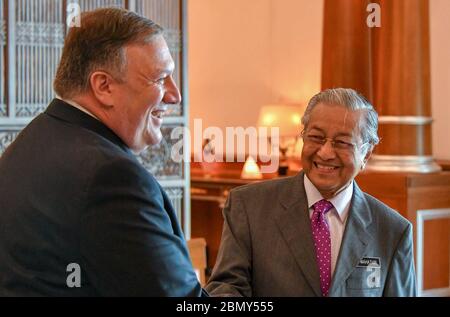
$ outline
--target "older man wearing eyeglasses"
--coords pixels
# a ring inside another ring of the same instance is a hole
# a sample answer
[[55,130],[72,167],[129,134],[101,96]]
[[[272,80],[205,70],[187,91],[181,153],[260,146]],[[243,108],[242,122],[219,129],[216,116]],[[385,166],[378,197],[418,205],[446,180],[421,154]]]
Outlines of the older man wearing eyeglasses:
[[224,209],[224,225],[218,259],[207,287],[211,295],[223,296],[416,296],[416,289],[413,256],[412,225],[395,211],[371,196],[361,191],[353,179],[363,169],[379,139],[377,134],[378,116],[371,104],[362,96],[351,89],[337,88],[323,91],[311,98],[302,120],[304,128],[302,132],[304,143],[302,154],[303,171],[295,176],[244,186],[231,191]]

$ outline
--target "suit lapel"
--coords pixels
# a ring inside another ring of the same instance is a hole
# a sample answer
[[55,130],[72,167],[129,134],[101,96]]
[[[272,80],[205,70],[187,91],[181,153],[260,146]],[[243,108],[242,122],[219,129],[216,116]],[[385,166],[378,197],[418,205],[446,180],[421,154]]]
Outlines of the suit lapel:
[[285,188],[281,188],[281,197],[280,201],[281,207],[281,212],[276,215],[275,221],[288,247],[293,255],[295,260],[300,268],[311,287],[317,296],[321,296],[319,272],[316,263],[308,210],[306,195],[303,182],[303,171],[296,176],[291,178],[291,182],[285,182]]
[[367,203],[363,193],[354,181],[354,191],[348,218],[341,246],[341,248],[337,262],[330,290],[330,296],[333,296],[333,292],[338,289],[341,284],[345,282],[345,281],[355,268],[360,259],[364,256],[368,245],[372,238],[371,231],[369,226],[372,221],[371,211]]

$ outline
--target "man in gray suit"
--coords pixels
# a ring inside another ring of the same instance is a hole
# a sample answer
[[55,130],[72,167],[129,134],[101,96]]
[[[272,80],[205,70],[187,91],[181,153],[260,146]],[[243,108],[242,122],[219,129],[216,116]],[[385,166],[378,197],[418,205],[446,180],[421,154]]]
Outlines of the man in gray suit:
[[351,89],[336,88],[324,91],[311,98],[302,120],[304,146],[302,152],[303,171],[295,176],[244,186],[231,191],[224,209],[224,226],[218,258],[211,277],[206,288],[212,296],[416,296],[416,288],[413,258],[412,225],[395,211],[371,196],[361,191],[353,179],[363,169],[379,139],[377,135],[378,121],[377,113],[366,99]]

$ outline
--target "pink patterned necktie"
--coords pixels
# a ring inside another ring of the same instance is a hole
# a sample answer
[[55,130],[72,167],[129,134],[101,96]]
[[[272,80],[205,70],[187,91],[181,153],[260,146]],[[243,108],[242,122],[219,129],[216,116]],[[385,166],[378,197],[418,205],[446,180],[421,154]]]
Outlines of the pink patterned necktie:
[[311,225],[315,249],[316,251],[316,258],[320,276],[320,282],[322,294],[323,296],[327,296],[331,282],[331,241],[329,227],[324,214],[334,207],[328,200],[323,199],[313,205],[314,210],[311,221]]

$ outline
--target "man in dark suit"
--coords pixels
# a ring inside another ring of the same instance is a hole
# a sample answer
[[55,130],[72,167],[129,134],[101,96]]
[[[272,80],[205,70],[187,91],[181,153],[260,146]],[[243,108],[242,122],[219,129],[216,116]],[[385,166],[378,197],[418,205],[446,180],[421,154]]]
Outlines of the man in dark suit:
[[304,126],[302,158],[303,171],[296,176],[244,186],[231,191],[223,212],[224,222],[221,244],[216,265],[206,288],[212,296],[416,296],[416,291],[411,223],[387,206],[359,189],[354,178],[364,167],[374,147],[379,141],[377,134],[377,113],[366,99],[351,89],[336,88],[324,91],[311,98],[302,120]]
[[165,192],[154,178],[138,163],[133,154],[161,141],[162,117],[167,104],[179,103],[181,97],[172,77],[174,64],[160,26],[145,18],[121,9],[101,9],[81,15],[81,27],[70,28],[54,84],[58,99],[53,100],[45,112],[32,121],[20,134],[0,159],[0,296],[195,296],[202,295],[202,290],[191,263],[185,241],[174,211]]

